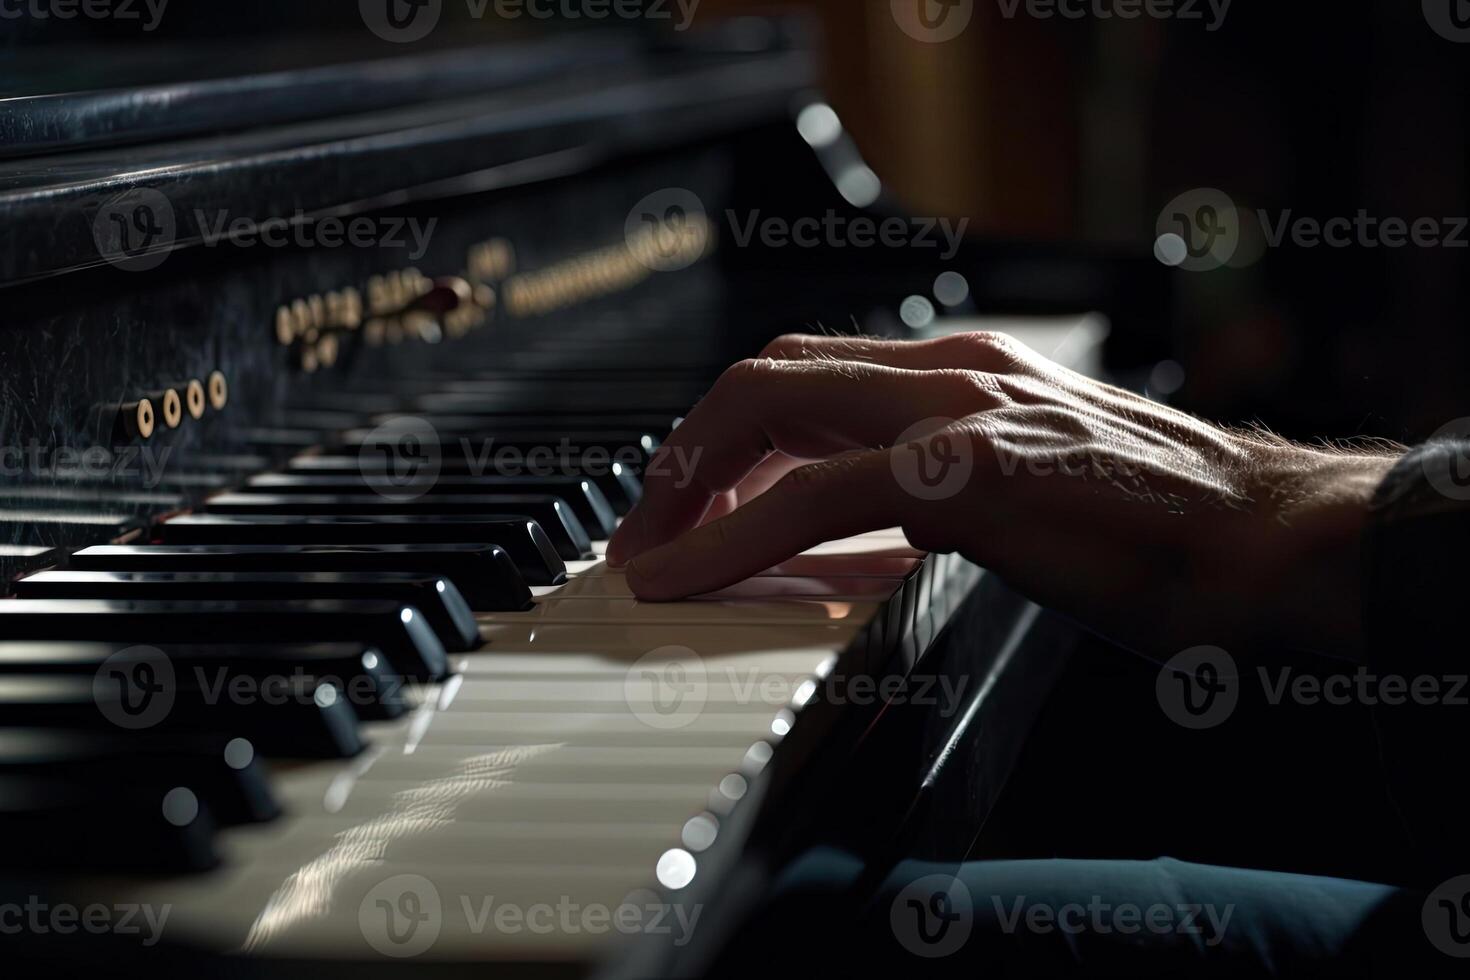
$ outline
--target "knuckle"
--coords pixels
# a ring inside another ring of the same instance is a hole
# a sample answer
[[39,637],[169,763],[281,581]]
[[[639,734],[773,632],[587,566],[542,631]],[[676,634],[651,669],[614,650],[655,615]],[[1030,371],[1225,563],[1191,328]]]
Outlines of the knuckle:
[[994,331],[976,331],[963,335],[963,341],[979,361],[988,369],[1012,367],[1023,360],[1020,344],[1008,335]]
[[716,385],[717,389],[724,388],[741,387],[755,382],[771,373],[773,362],[767,359],[757,358],[748,358],[731,365],[721,376]]
[[760,354],[762,359],[798,359],[805,356],[810,338],[806,335],[792,333],[779,336],[765,345]]

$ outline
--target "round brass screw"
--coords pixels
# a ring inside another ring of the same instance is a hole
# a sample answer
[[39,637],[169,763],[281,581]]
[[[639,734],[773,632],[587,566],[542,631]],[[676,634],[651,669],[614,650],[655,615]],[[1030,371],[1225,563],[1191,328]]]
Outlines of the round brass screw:
[[183,415],[182,401],[176,389],[170,388],[164,391],[162,397],[162,415],[165,425],[172,430],[181,424]]
[[197,379],[192,379],[187,382],[185,393],[185,406],[190,417],[196,420],[203,418],[206,406],[206,396],[203,383]]
[[207,386],[208,400],[210,407],[217,411],[224,409],[228,401],[228,387],[225,376],[221,371],[215,370],[208,377]]
[[126,426],[135,435],[145,440],[149,439],[153,435],[155,427],[155,417],[152,402],[146,397],[131,406],[130,423]]

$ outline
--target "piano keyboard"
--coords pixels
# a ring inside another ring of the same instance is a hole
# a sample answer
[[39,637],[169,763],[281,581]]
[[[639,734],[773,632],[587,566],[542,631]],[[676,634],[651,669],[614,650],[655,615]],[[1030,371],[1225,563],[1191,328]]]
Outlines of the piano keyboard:
[[[769,804],[780,773],[792,773],[832,720],[808,709],[897,662],[912,664],[978,580],[979,571],[956,557],[918,554],[893,530],[827,544],[722,592],[680,604],[643,604],[600,558],[618,519],[638,497],[637,474],[658,442],[648,428],[621,430],[614,411],[601,431],[545,430],[592,420],[537,417],[506,423],[510,444],[529,450],[537,440],[561,446],[554,475],[486,475],[449,450],[434,481],[385,487],[352,431],[285,440],[340,448],[299,454],[274,471],[206,485],[215,493],[128,543],[80,548],[52,568],[21,578],[0,610],[0,782],[14,792],[0,832],[36,841],[26,865],[47,873],[66,900],[168,908],[168,940],[192,948],[294,961],[389,958],[558,965],[581,973],[616,959],[634,935],[696,927],[714,869],[739,855],[750,820],[741,811]],[[640,447],[611,481],[581,475],[590,452],[628,446]],[[66,840],[106,805],[113,834],[69,851]],[[464,415],[444,427],[501,432],[499,415]],[[503,406],[495,382],[457,411]],[[116,778],[86,783],[67,776],[110,766]],[[149,684],[169,702],[162,714],[142,703]],[[635,395],[612,399],[627,414]]]
[[[741,585],[736,596],[663,607],[635,602],[620,574],[591,560],[571,569],[567,585],[541,590],[531,612],[480,614],[484,649],[452,657],[450,679],[413,689],[414,707],[399,718],[361,722],[364,751],[349,760],[270,765],[270,786],[285,815],[268,823],[237,826],[219,834],[220,869],[208,874],[83,889],[80,897],[171,907],[171,937],[203,948],[271,957],[346,960],[399,955],[480,962],[555,962],[590,967],[606,959],[622,933],[580,924],[622,913],[644,923],[696,913],[680,903],[742,801],[772,765],[826,676],[868,670],[909,586],[960,596],[976,574],[963,563],[911,555],[897,535],[882,532],[822,549],[801,576],[770,574]],[[522,916],[546,909],[573,910],[550,924],[493,919],[503,906]],[[414,908],[434,911],[421,936],[406,938]],[[900,625],[907,638],[940,624],[931,621]],[[893,558],[875,574],[868,557],[876,552]]]

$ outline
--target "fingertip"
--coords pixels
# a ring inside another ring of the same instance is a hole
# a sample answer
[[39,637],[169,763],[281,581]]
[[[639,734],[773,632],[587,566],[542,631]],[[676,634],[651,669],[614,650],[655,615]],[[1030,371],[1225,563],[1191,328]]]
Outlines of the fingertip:
[[640,519],[636,508],[620,522],[609,540],[604,560],[610,567],[621,568],[637,557],[640,550],[640,537],[637,530]]
[[626,574],[628,585],[634,596],[641,601],[654,602],[666,602],[684,598],[687,594],[670,585],[670,579],[660,575],[661,568],[657,558],[646,555],[637,558],[627,565]]

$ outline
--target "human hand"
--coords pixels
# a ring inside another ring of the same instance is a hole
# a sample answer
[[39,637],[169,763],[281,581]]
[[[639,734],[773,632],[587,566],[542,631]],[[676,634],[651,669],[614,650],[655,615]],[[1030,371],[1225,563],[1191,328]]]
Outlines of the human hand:
[[[608,548],[611,565],[627,564],[630,586],[641,599],[666,600],[713,591],[753,575],[824,541],[898,525],[918,550],[960,553],[997,573],[1025,595],[1126,643],[1163,652],[1203,643],[1273,642],[1352,652],[1360,646],[1358,540],[1373,491],[1391,466],[1394,455],[1303,447],[1260,433],[1228,430],[1061,367],[1000,334],[972,332],[923,343],[787,335],[773,342],[758,358],[732,366],[671,436],[649,468],[643,501],[627,516]],[[668,457],[697,460],[691,473],[657,464]]]

